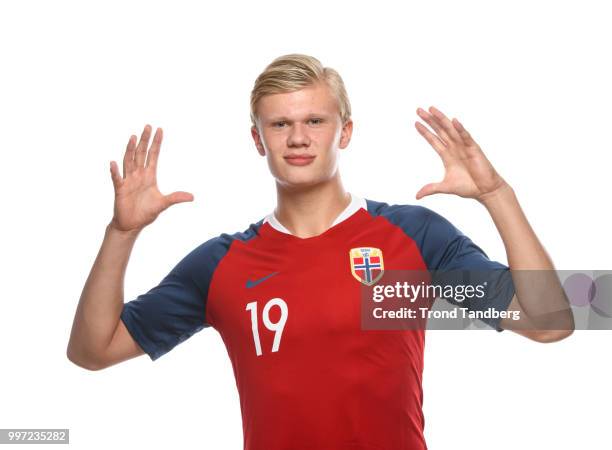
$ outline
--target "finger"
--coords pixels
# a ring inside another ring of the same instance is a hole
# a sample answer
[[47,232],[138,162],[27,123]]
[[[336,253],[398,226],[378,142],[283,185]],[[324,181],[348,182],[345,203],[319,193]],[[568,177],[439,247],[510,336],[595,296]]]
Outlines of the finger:
[[147,155],[146,168],[151,168],[154,172],[157,166],[157,162],[161,144],[163,137],[163,131],[161,128],[157,128],[156,132],[153,138],[152,144]]
[[446,146],[450,143],[451,139],[438,122],[433,115],[429,114],[421,108],[417,108],[417,114],[437,133],[439,138]]
[[430,106],[429,110],[435,119],[443,128],[449,137],[450,137],[458,142],[461,142],[461,139],[457,131],[454,127],[449,119],[439,110],[433,106]]
[[139,168],[144,167],[144,164],[151,132],[152,128],[148,123],[144,128],[144,129],[141,135],[141,138],[136,149],[135,158],[135,169]]
[[126,148],[123,161],[123,178],[125,178],[127,174],[134,170],[134,157],[136,145],[137,138],[135,135],[131,135]]
[[470,134],[459,121],[458,119],[454,118],[452,122],[459,135],[462,139],[466,146],[477,146],[476,142],[475,142]]
[[444,159],[444,152],[446,148],[445,144],[440,138],[429,131],[423,124],[419,122],[415,122],[415,127],[419,132],[429,143],[440,156]]
[[115,161],[111,161],[110,164],[110,168],[111,176],[115,190],[119,189],[123,183],[123,179],[119,173],[118,165]]
[[429,183],[424,186],[417,192],[416,197],[417,200],[429,195],[431,195],[442,192],[441,187],[441,183]]
[[166,204],[164,209],[168,207],[177,203],[193,201],[194,197],[191,193],[183,191],[177,191],[167,195],[164,197]]

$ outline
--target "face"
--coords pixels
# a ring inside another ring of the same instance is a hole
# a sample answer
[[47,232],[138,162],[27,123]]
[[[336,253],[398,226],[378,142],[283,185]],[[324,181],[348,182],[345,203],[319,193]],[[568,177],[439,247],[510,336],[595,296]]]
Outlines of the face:
[[251,132],[259,153],[267,158],[269,168],[278,183],[285,187],[296,188],[312,186],[331,180],[337,175],[339,149],[345,148],[349,143],[352,131],[352,120],[343,125],[336,99],[328,86],[322,82],[293,92],[268,95],[261,98],[257,106],[257,126],[252,127]]

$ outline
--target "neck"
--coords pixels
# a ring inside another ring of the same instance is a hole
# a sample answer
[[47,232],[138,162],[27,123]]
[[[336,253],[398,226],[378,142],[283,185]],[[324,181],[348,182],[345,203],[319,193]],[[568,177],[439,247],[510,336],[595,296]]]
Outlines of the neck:
[[349,205],[351,198],[350,194],[343,188],[338,172],[330,181],[302,189],[289,189],[277,183],[277,206],[274,213],[278,221],[283,225],[294,235],[301,238],[313,237],[326,231],[343,210]]

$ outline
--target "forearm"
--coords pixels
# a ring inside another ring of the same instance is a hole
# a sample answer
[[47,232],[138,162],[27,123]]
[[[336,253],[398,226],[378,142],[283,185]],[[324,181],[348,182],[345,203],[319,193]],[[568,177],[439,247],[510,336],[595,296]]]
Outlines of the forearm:
[[75,362],[86,362],[94,360],[108,347],[118,323],[123,306],[123,290],[125,273],[131,252],[138,235],[136,232],[123,232],[113,228],[112,222],[107,225],[102,244],[85,284],[77,307],[67,351],[69,358]]
[[505,183],[502,188],[481,200],[491,217],[504,243],[509,266],[511,270],[517,298],[523,311],[528,317],[534,326],[541,329],[569,329],[574,326],[567,299],[554,269],[554,264],[529,223],[512,188]]
[[519,203],[514,191],[507,183],[497,192],[491,193],[481,201],[489,213],[503,241],[507,255],[509,267],[514,270],[550,270],[554,269],[553,263],[529,223]]

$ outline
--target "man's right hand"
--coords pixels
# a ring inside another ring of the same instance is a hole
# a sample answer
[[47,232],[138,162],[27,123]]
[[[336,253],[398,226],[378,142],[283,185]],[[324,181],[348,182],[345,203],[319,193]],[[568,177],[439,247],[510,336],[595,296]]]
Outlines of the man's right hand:
[[151,145],[147,152],[152,127],[147,124],[144,128],[140,140],[136,146],[137,137],[133,134],[128,142],[123,161],[123,177],[119,173],[116,161],[111,161],[110,170],[115,192],[114,213],[110,226],[118,230],[128,232],[138,232],[147,225],[153,222],[161,212],[176,203],[193,201],[193,196],[190,192],[178,191],[164,196],[158,189],[156,175],[157,164],[162,138],[162,128],[157,128]]

